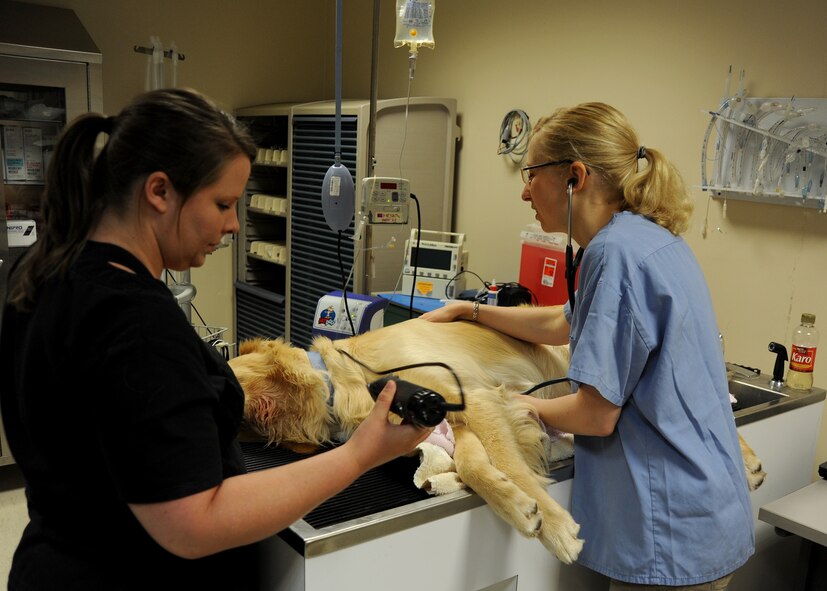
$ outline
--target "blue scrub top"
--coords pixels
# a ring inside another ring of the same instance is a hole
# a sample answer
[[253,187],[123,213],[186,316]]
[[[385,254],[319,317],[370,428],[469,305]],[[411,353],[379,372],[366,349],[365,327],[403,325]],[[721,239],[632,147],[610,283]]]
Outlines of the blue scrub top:
[[578,561],[584,566],[619,580],[647,585],[693,585],[720,578],[743,565],[754,551],[753,517],[743,461],[729,399],[727,380],[713,308],[702,271],[685,241],[641,215],[619,212],[595,237],[584,252],[571,331],[571,362],[568,376],[575,382],[592,385],[609,401],[623,408],[615,430],[609,437],[575,436],[575,477],[573,486],[572,515],[580,524],[585,545]]

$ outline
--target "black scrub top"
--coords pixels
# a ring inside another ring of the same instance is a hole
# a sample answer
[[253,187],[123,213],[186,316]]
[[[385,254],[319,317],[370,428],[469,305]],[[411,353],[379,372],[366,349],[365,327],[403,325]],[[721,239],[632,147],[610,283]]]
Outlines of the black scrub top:
[[[0,402],[10,448],[25,478],[30,521],[14,556],[8,589],[249,589],[258,570],[255,544],[196,560],[181,560],[153,542],[126,505],[167,501],[204,491],[246,471],[236,436],[243,412],[243,391],[225,361],[199,338],[166,286],[128,252],[113,245],[89,242],[65,279],[46,283],[31,313],[20,313],[7,305],[0,334]],[[109,263],[117,263],[135,272],[127,272]]]

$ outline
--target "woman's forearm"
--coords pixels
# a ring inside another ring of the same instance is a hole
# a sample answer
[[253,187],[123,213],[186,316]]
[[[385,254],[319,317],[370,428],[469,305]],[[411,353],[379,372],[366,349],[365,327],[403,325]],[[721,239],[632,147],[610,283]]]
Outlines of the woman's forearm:
[[534,343],[554,345],[569,344],[569,325],[563,312],[563,306],[547,306],[541,307],[529,306],[507,307],[477,304],[476,320],[474,316],[475,303],[471,302],[453,302],[443,307],[422,315],[423,319],[436,322],[443,322],[461,319],[475,321],[516,338]]

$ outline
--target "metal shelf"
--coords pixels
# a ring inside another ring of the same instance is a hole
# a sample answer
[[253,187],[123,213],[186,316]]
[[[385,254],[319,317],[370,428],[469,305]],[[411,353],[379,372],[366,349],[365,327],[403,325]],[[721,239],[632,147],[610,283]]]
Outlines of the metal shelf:
[[260,260],[274,265],[278,265],[283,267],[286,266],[285,263],[266,258],[262,256],[249,252],[247,252],[247,257],[253,259]]
[[251,206],[247,206],[247,211],[250,212],[262,215],[281,218],[286,218],[286,213],[279,212],[275,212],[256,207]]
[[824,197],[812,198],[814,197],[803,198],[799,195],[784,193],[755,193],[746,190],[729,187],[707,186],[701,188],[701,190],[712,192],[712,197],[718,199],[727,199],[776,205],[785,205],[818,210],[823,213],[827,205]]

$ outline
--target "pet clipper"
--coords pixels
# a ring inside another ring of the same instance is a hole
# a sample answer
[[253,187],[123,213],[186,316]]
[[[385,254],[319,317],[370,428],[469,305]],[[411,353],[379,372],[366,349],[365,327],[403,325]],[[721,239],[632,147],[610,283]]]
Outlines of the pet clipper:
[[448,411],[454,409],[454,405],[448,404],[440,394],[394,376],[386,376],[368,384],[368,389],[375,401],[388,381],[396,382],[397,389],[391,405],[391,410],[406,422],[423,427],[432,427],[438,425],[445,417]]

